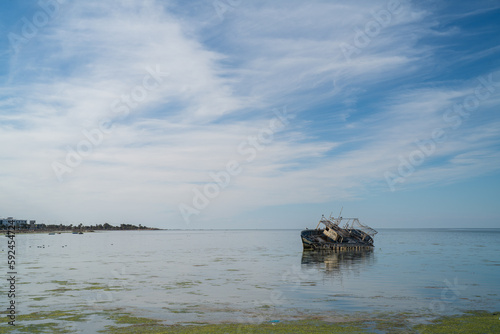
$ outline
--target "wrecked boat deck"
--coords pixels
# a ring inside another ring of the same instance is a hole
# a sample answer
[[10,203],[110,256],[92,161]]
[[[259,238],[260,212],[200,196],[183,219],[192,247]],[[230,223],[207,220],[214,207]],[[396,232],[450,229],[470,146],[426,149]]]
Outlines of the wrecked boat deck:
[[[327,219],[323,215],[316,228],[312,230],[307,229],[300,232],[304,250],[321,250],[337,252],[346,251],[352,251],[369,250],[373,249],[373,238],[377,231],[365,225],[361,224],[357,218],[345,218],[339,217],[337,218],[331,217]],[[342,221],[346,221],[343,227],[339,226]],[[325,228],[319,228],[320,224],[324,224]]]
[[369,250],[373,250],[373,245],[357,242],[345,242],[339,243],[333,241],[324,235],[324,229],[320,229],[318,230],[302,230],[301,235],[304,250],[321,250],[338,252],[343,251],[350,251]]

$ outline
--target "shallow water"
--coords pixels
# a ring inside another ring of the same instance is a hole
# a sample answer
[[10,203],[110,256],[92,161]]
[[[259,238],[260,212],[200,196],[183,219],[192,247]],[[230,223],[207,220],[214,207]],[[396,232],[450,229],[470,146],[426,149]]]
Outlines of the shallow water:
[[[371,252],[321,254],[303,253],[299,230],[156,231],[127,231],[99,232],[76,235],[66,233],[53,235],[43,234],[17,235],[17,311],[23,314],[40,311],[65,310],[97,311],[121,308],[136,315],[161,319],[168,323],[236,321],[246,322],[295,317],[314,314],[349,314],[355,312],[387,313],[398,312],[445,315],[472,309],[500,310],[500,242],[500,229],[476,230],[406,230],[384,229],[375,237],[375,249]],[[2,238],[1,271],[7,273],[6,238]]]

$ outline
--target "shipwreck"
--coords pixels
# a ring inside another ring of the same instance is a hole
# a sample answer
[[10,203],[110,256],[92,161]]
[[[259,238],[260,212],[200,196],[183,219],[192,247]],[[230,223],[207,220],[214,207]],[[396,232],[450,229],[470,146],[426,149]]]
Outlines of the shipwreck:
[[339,251],[362,250],[369,250],[373,249],[374,237],[378,232],[370,227],[360,223],[358,218],[342,218],[339,213],[339,217],[335,218],[331,216],[327,218],[323,215],[316,228],[311,230],[307,229],[300,232],[304,250],[320,250]]

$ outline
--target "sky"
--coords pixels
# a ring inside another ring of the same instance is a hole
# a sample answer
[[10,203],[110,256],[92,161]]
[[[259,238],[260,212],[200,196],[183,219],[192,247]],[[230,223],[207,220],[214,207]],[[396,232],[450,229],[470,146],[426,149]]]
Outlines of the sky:
[[10,216],[50,224],[138,224],[171,229],[268,228],[314,228],[322,215],[354,217],[375,228],[451,227],[500,227],[500,7],[499,1],[285,1],[213,0],[202,1],[134,0],[84,1],[54,0],[30,1],[2,1],[0,9],[0,217]]

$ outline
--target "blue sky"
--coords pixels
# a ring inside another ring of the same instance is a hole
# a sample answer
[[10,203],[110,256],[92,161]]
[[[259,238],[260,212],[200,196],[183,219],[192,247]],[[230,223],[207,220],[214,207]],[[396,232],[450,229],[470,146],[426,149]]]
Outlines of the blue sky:
[[496,1],[455,2],[451,1],[242,1],[232,0],[200,1],[79,1],[48,0],[0,3],[0,186],[0,216],[12,216],[50,223],[139,223],[164,228],[313,228],[321,216],[344,209],[343,216],[356,216],[372,227],[500,227],[500,116],[500,4]]

